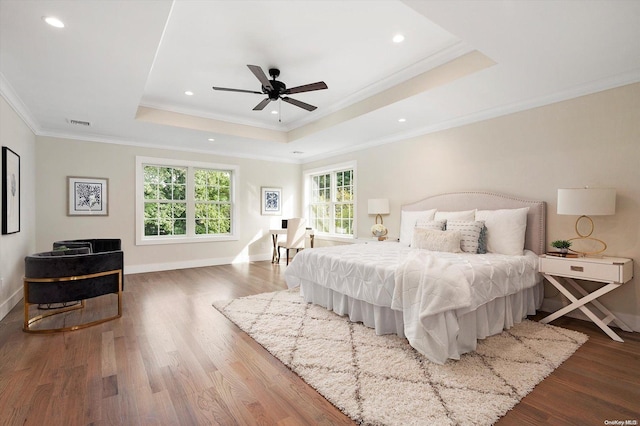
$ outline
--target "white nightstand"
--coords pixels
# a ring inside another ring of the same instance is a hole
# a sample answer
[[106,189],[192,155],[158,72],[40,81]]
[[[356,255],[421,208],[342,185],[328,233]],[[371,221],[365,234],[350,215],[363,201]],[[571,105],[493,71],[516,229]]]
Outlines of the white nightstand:
[[[612,321],[619,326],[622,330],[632,332],[631,328],[621,321],[596,299],[614,290],[633,278],[633,259],[611,257],[595,258],[584,257],[580,258],[568,258],[540,255],[539,272],[565,296],[569,299],[572,303],[541,320],[542,323],[548,323],[576,309],[580,310],[614,340],[624,342],[608,325]],[[574,279],[605,283],[606,285],[590,293],[578,284]],[[589,302],[605,316],[601,319],[585,305]],[[583,297],[579,299],[568,290],[566,283],[574,289]]]

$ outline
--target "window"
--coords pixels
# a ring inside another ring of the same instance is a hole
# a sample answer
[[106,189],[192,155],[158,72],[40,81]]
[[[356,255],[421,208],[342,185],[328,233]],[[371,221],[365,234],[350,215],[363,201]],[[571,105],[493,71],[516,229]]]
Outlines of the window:
[[156,244],[195,241],[236,240],[234,233],[234,182],[237,171],[236,166],[141,157],[137,157],[136,172],[137,176],[136,193],[136,244]]
[[319,234],[333,235],[353,238],[356,233],[355,209],[356,193],[355,174],[356,170],[355,163],[349,163],[326,169],[308,171],[305,175],[305,182],[307,187],[306,196],[308,207],[308,214],[310,226]]
[[173,235],[186,235],[186,181],[187,169],[185,168],[144,165],[144,236]]

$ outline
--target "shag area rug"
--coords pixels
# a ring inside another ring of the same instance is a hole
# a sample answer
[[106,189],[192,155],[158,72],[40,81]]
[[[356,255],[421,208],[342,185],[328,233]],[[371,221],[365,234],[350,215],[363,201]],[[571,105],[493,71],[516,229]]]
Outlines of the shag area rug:
[[345,414],[360,424],[383,425],[415,425],[438,424],[490,425],[494,423],[582,345],[588,338],[584,334],[527,320],[500,334],[480,341],[476,352],[463,355],[459,361],[450,360],[443,365],[432,363],[412,348],[406,340],[395,335],[376,336],[374,330],[318,306],[306,303],[295,289],[244,297],[228,301],[214,302],[213,306],[225,315]]

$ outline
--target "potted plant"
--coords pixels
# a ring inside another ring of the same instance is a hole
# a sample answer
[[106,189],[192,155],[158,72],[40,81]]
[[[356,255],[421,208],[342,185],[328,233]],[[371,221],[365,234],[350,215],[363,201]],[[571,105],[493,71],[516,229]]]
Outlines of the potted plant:
[[561,253],[567,253],[569,248],[573,244],[569,241],[565,240],[556,240],[551,243],[551,246],[558,249]]

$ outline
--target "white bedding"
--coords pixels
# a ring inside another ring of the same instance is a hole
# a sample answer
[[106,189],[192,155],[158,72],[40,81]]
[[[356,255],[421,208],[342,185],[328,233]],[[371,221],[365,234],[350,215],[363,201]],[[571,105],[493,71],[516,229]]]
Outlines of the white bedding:
[[[535,311],[538,300],[533,301],[534,287],[541,281],[537,269],[538,256],[527,250],[523,256],[509,256],[493,254],[480,255],[476,254],[435,252],[412,249],[400,243],[385,242],[317,248],[300,252],[286,270],[285,277],[289,289],[302,285],[302,292],[314,292],[314,295],[306,295],[305,300],[320,304],[341,314],[349,313],[352,320],[361,321],[375,328],[379,334],[394,332],[394,327],[404,329],[395,331],[400,335],[405,335],[414,347],[433,361],[442,363],[448,358],[459,358],[460,354],[475,348],[476,334],[481,338],[488,336],[484,329],[495,331],[509,326]],[[498,314],[499,329],[492,324],[478,325],[478,331],[460,330],[460,319],[475,318],[475,311],[482,307],[483,316],[494,316],[491,311],[505,311]],[[371,305],[380,316],[399,318],[400,326],[384,324],[378,328],[379,318],[367,320],[366,307],[361,304]],[[473,341],[457,341],[460,334],[473,336]],[[353,307],[359,314],[357,318],[352,317]],[[511,307],[512,302],[518,305]]]

